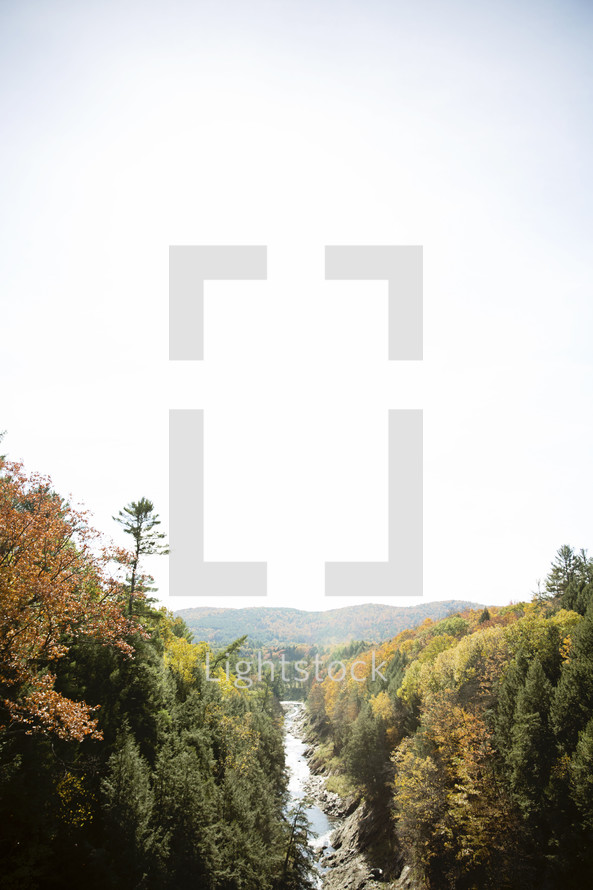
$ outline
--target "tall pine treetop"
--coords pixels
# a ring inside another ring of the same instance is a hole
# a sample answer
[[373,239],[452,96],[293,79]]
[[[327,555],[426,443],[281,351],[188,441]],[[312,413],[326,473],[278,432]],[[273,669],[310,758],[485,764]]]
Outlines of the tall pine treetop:
[[135,542],[135,549],[138,555],[163,555],[169,552],[168,547],[160,542],[165,538],[165,534],[156,529],[161,523],[158,514],[154,513],[154,504],[148,499],[143,497],[138,501],[132,501],[121,510],[113,519],[122,525],[124,532],[130,534]]

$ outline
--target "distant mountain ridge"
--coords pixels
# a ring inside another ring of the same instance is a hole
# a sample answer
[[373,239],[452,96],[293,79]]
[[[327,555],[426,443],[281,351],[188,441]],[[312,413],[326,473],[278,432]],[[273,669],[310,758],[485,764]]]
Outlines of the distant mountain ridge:
[[181,609],[174,613],[183,619],[194,634],[196,640],[204,640],[218,646],[225,645],[243,635],[247,634],[252,645],[264,646],[294,644],[326,646],[343,644],[353,640],[365,640],[372,643],[389,639],[406,629],[416,626],[428,618],[437,621],[462,610],[483,608],[483,604],[460,600],[448,600],[404,607],[369,603],[319,612],[280,607],[221,608],[203,607]]

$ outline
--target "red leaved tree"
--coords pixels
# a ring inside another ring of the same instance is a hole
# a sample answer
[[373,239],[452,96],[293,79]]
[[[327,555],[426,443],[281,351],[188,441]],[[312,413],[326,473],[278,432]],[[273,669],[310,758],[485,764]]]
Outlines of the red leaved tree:
[[0,731],[4,733],[24,732],[28,734],[42,732],[80,740],[86,736],[100,737],[94,710],[81,701],[70,700],[56,690],[52,665],[66,654],[73,642],[83,637],[92,638],[131,655],[130,635],[140,629],[124,612],[128,595],[117,573],[130,561],[130,554],[101,547],[98,533],[91,529],[84,513],[74,510],[53,491],[48,478],[35,474],[26,476],[21,465],[0,459]]

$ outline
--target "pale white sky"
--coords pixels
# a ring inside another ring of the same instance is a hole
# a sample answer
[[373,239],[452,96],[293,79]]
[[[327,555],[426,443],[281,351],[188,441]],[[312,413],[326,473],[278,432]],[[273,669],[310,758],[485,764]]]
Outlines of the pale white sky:
[[[59,491],[87,504],[101,530],[118,535],[110,515],[142,494],[152,499],[168,527],[168,409],[181,407],[206,409],[206,554],[208,559],[267,560],[270,596],[256,601],[168,596],[166,559],[151,564],[166,606],[286,605],[323,610],[357,602],[323,597],[323,561],[386,558],[386,409],[423,407],[425,427],[425,601],[455,597],[495,603],[528,597],[560,544],[591,545],[592,357],[591,61],[592,11],[587,3],[363,2],[4,2],[0,4],[1,234],[2,330],[0,427],[8,430],[3,450],[50,475]],[[424,245],[425,361],[419,366],[386,362],[386,285],[323,281],[323,249],[326,244],[420,244]],[[168,363],[168,248],[170,244],[267,244],[269,281],[206,285],[206,362],[191,366]]]

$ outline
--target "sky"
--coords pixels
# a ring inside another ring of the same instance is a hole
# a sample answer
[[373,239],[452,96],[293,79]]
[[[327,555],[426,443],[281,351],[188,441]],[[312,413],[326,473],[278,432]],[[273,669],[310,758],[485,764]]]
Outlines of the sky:
[[[190,408],[205,410],[205,551],[207,560],[268,562],[268,596],[215,598],[194,590],[169,592],[167,558],[147,562],[166,607],[277,605],[320,610],[372,600],[324,596],[323,562],[385,560],[387,544],[387,410],[418,407],[424,411],[424,601],[460,598],[496,605],[529,598],[560,545],[591,546],[593,260],[590,159],[593,155],[591,35],[593,8],[582,2],[271,2],[4,2],[0,3],[0,178],[0,282],[3,299],[0,360],[0,429],[7,429],[2,451],[51,477],[57,490],[89,508],[100,531],[124,542],[112,517],[125,503],[147,496],[169,529],[168,410]],[[168,250],[177,245],[267,245],[268,277],[265,281],[207,283],[205,298],[205,362],[168,361]],[[387,362],[387,284],[324,281],[324,247],[330,245],[423,245],[424,361]],[[396,595],[380,601],[407,606],[420,600]]]

